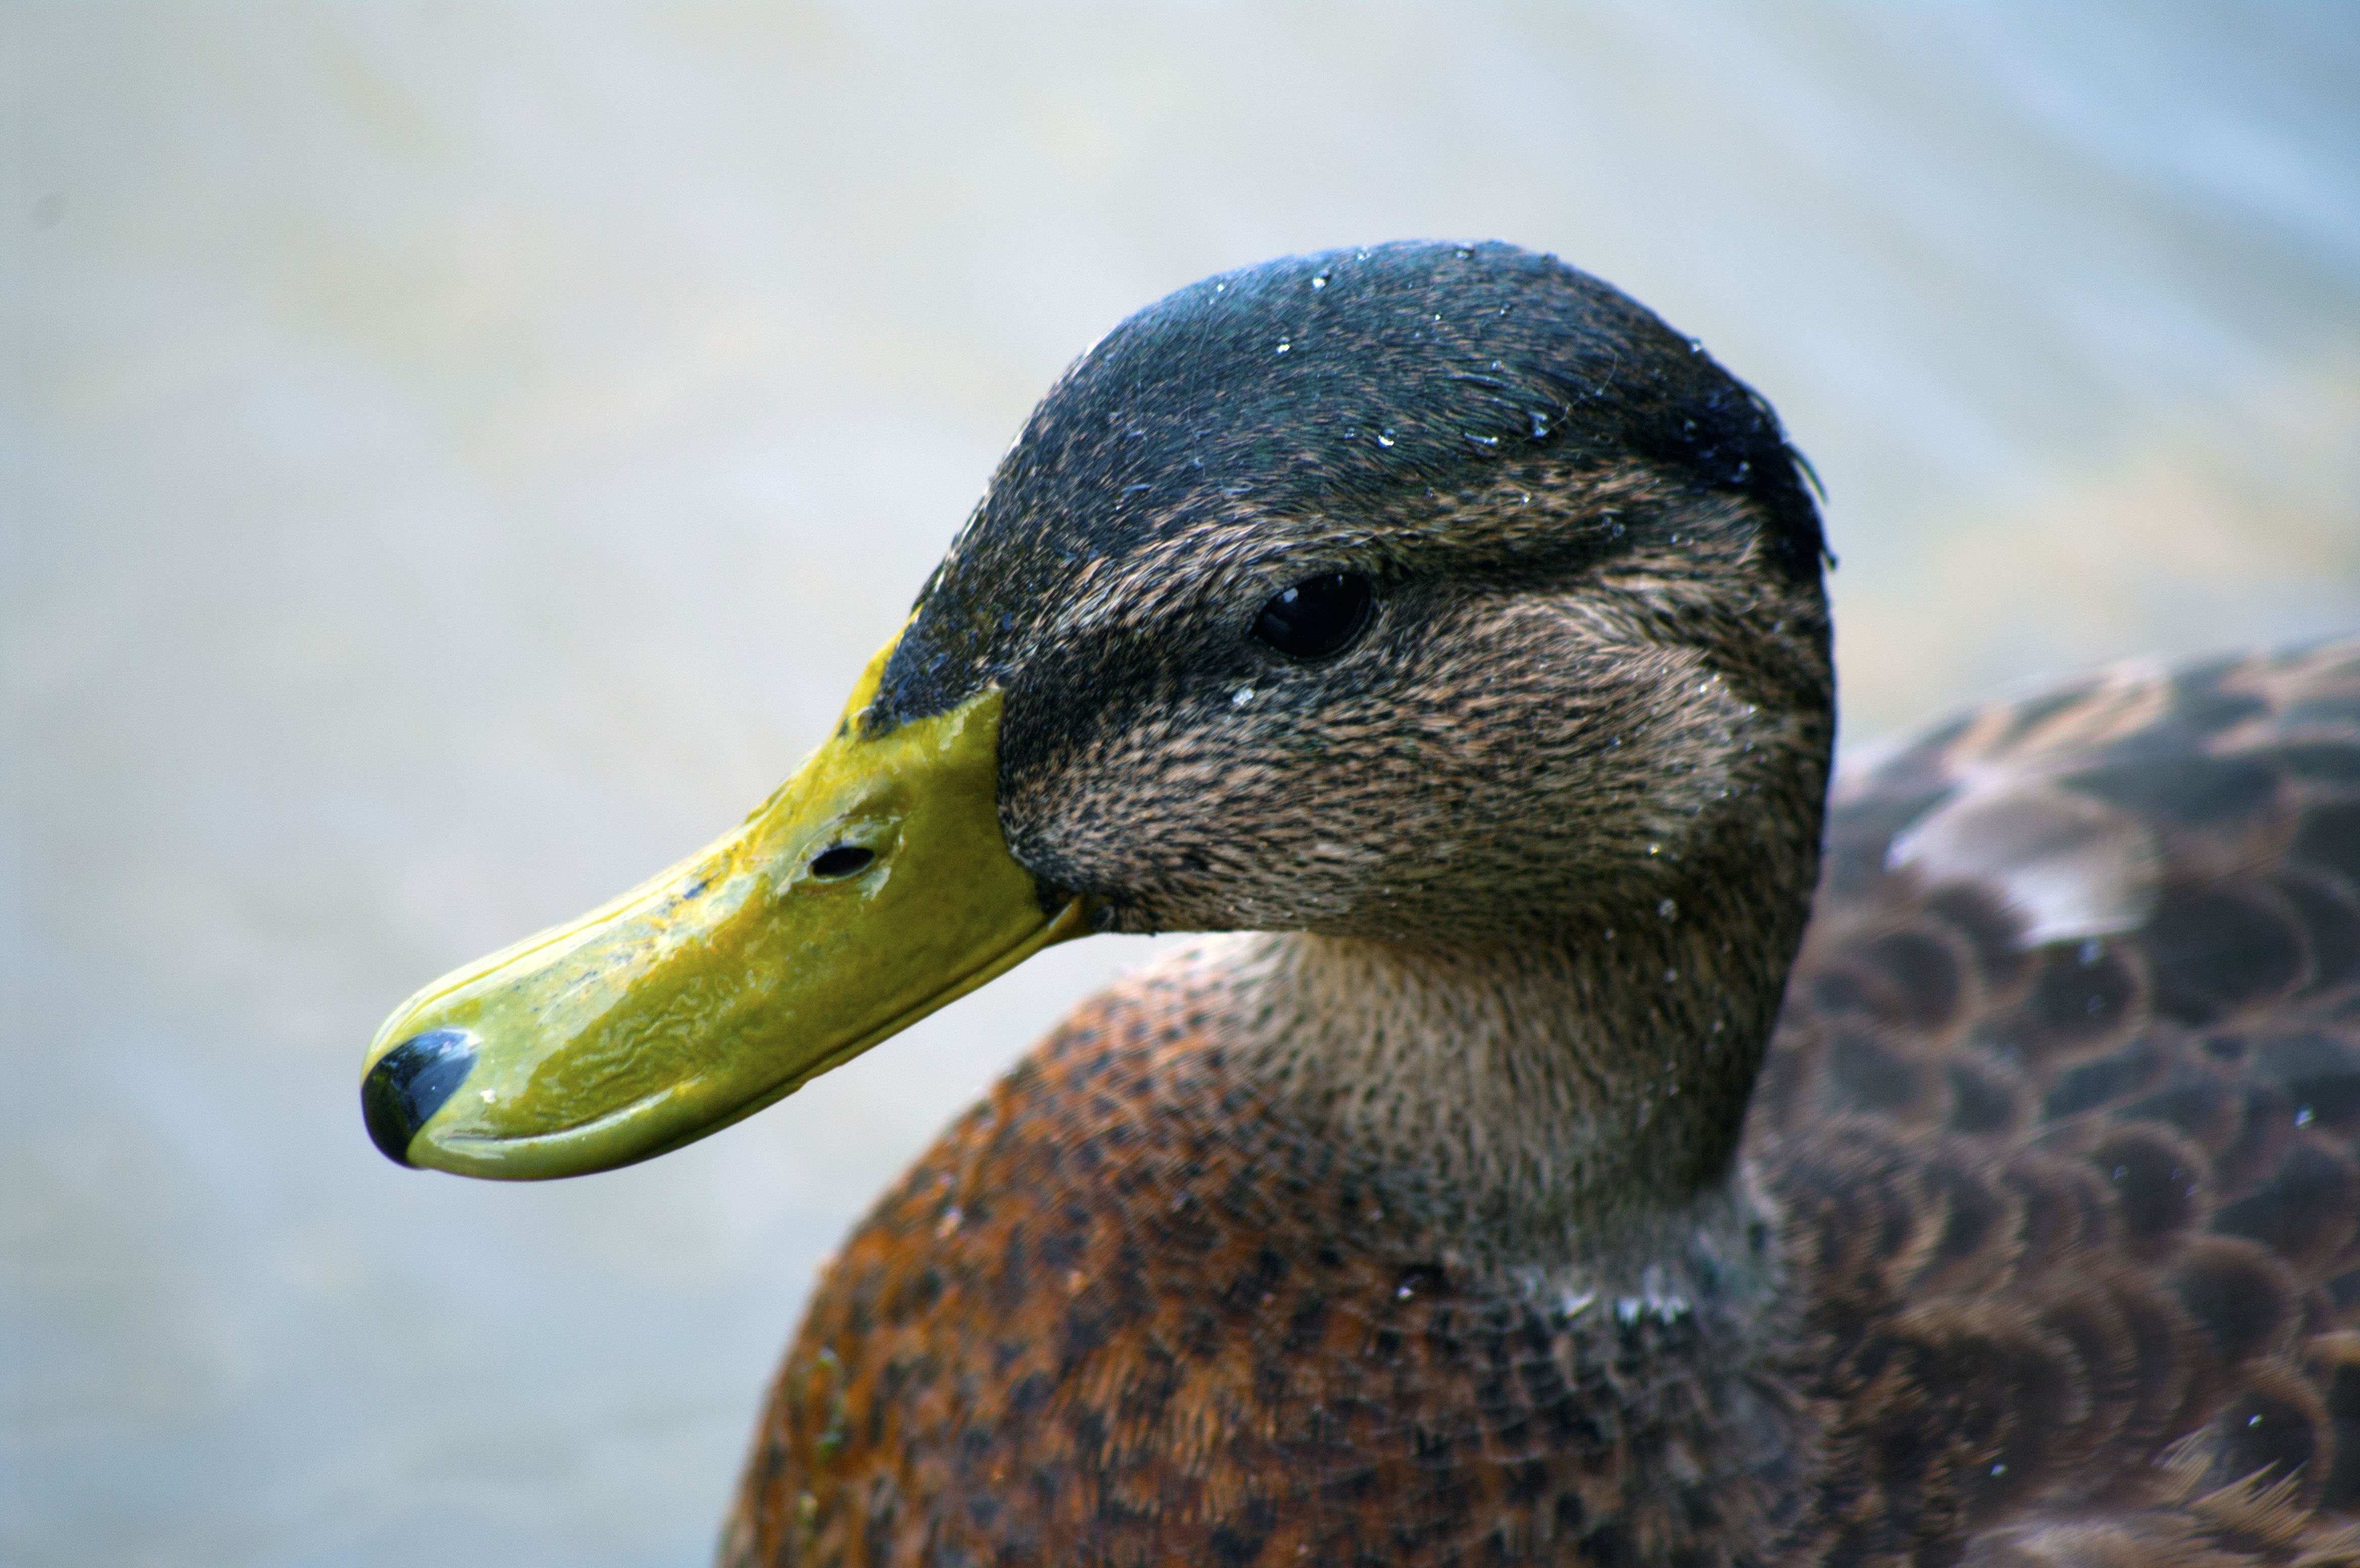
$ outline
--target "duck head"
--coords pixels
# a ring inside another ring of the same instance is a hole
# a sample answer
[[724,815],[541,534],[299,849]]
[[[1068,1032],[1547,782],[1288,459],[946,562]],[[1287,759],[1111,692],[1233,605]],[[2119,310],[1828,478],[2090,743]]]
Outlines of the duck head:
[[444,977],[401,1006],[371,1047],[363,1093],[370,1133],[393,1159],[486,1177],[541,1178],[604,1168],[662,1153],[753,1113],[1054,942],[1096,930],[1264,930],[1450,949],[1578,947],[1679,909],[1744,904],[1743,968],[1768,988],[1746,1027],[1764,1037],[1808,905],[1833,721],[1819,523],[1798,464],[1768,406],[1655,316],[1594,278],[1514,247],[1413,244],[1284,259],[1188,287],[1120,324],[1043,399],[900,631],[869,665],[828,740],[733,834],[599,911]]

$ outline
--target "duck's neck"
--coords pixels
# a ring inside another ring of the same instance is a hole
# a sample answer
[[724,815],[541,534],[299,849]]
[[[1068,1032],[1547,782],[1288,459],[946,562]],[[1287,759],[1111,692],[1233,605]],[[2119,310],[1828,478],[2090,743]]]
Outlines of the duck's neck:
[[1639,918],[1587,925],[1555,939],[1457,948],[1290,934],[1234,937],[1213,955],[1235,1006],[1226,1028],[1236,1059],[1274,1102],[1372,1173],[1396,1221],[1471,1264],[1577,1267],[1610,1288],[1633,1288],[1649,1266],[1675,1265],[1696,1230],[1748,1229],[1752,1206],[1739,1184],[1734,1156],[1747,1094],[1779,1004],[1796,924],[1752,910],[1688,911],[1661,901]]
[[[1244,1079],[1266,1113],[1232,1135],[1279,1140],[1250,1150],[1317,1199],[1323,1182],[1345,1200],[1334,1242],[1372,1262],[1397,1299],[1436,1288],[1446,1301],[1508,1308],[1527,1332],[1541,1333],[1579,1421],[1551,1441],[1558,1462],[1580,1473],[1585,1525],[1597,1539],[1646,1542],[1649,1561],[1766,1561],[1781,1498],[1792,1496],[1821,1449],[1814,1416],[1781,1369],[1797,1341],[1802,1304],[1787,1288],[1775,1227],[1734,1156],[1746,1095],[1777,1007],[1801,913],[1796,909],[1661,914],[1554,940],[1455,949],[1300,935],[1228,936],[1172,959],[1195,1041],[1218,1041],[1225,1080]],[[1453,1320],[1438,1306],[1433,1331],[1449,1343]],[[1433,1286],[1408,1271],[1440,1266]]]

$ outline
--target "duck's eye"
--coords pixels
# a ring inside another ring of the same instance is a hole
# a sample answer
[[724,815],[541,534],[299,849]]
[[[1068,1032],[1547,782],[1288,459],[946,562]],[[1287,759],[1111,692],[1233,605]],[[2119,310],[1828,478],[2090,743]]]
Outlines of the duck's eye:
[[1337,573],[1306,579],[1274,595],[1261,609],[1253,627],[1254,635],[1283,654],[1298,659],[1314,659],[1337,652],[1355,640],[1370,621],[1374,594],[1368,579],[1356,574]]

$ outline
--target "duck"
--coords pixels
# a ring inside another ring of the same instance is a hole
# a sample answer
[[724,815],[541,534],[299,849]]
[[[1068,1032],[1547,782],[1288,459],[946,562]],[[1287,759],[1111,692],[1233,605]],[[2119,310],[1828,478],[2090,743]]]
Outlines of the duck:
[[547,1179],[649,1159],[749,1115],[1052,944],[1106,931],[1204,934],[1084,1003],[916,1160],[826,1265],[767,1397],[719,1552],[727,1565],[2169,1564],[2360,1563],[2360,641],[2084,674],[1993,701],[1833,767],[1834,671],[1818,482],[1766,401],[1642,304],[1561,260],[1502,243],[1406,242],[1276,259],[1188,286],[1116,326],[1049,389],[822,746],[732,833],[608,905],[434,981],[387,1020],[364,1064],[365,1125],[394,1161],[483,1178]]

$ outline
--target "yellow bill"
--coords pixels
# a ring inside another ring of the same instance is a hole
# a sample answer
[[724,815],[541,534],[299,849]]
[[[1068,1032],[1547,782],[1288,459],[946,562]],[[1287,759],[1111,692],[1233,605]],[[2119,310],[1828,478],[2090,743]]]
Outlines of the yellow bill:
[[371,1137],[394,1160],[490,1179],[544,1179],[614,1168],[678,1147],[764,1107],[1085,926],[1080,898],[1045,908],[1040,883],[1008,853],[997,816],[998,690],[986,690],[954,710],[865,739],[858,725],[893,648],[872,660],[830,740],[735,832],[605,907],[449,974],[410,999],[378,1031],[366,1066],[362,1102]]

